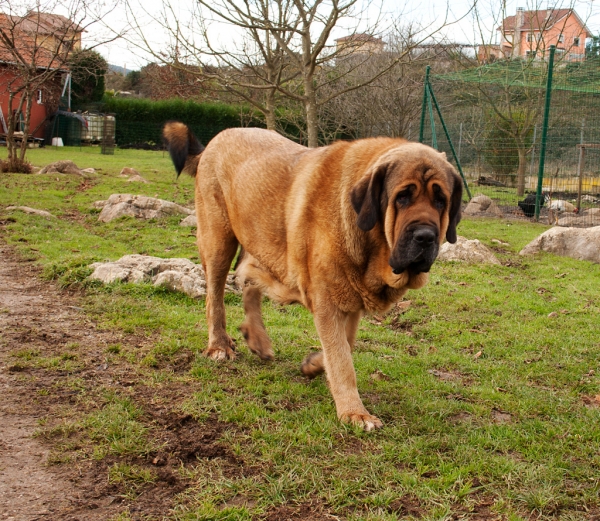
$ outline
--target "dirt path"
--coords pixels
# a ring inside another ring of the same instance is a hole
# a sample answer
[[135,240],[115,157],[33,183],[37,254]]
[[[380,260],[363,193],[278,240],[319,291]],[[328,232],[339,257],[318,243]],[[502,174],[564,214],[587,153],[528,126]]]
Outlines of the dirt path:
[[76,483],[71,474],[62,469],[46,465],[49,450],[33,436],[40,420],[49,413],[48,406],[39,400],[36,391],[48,383],[29,373],[19,371],[18,360],[10,353],[34,349],[42,351],[49,346],[84,338],[87,343],[105,345],[105,333],[97,331],[78,309],[76,298],[61,293],[52,284],[40,282],[37,271],[28,263],[17,258],[4,243],[0,244],[0,521],[17,520],[81,520],[108,519],[118,511],[109,501],[93,505],[94,509],[90,510],[89,501],[82,501],[83,496],[89,496],[89,487]]

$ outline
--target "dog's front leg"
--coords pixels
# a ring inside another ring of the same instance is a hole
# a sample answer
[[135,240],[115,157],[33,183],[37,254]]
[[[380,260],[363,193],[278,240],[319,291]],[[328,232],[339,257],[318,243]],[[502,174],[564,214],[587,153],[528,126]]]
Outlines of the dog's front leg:
[[368,431],[382,427],[382,423],[377,417],[370,414],[364,406],[358,393],[355,370],[353,365],[351,349],[347,336],[348,321],[357,322],[354,314],[345,313],[329,303],[320,303],[315,306],[314,317],[316,327],[322,344],[325,370],[336,407],[337,413],[340,420],[360,426]]

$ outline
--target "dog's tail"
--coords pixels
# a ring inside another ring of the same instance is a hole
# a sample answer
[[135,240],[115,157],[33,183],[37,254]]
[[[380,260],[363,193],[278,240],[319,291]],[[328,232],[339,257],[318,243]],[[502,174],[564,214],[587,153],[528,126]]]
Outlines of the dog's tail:
[[173,121],[168,121],[163,128],[163,136],[168,150],[177,172],[177,178],[182,171],[194,177],[195,176],[201,154],[205,148],[184,123]]

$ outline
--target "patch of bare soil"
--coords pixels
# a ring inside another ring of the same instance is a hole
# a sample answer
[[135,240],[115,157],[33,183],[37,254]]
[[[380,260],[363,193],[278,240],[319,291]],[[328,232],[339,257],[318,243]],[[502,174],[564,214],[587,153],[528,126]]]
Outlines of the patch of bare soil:
[[47,416],[49,410],[39,399],[39,389],[52,383],[43,381],[23,369],[11,353],[42,350],[47,346],[63,345],[69,341],[81,340],[102,347],[106,342],[105,334],[97,332],[77,310],[76,299],[59,293],[53,286],[39,281],[36,269],[27,262],[17,260],[5,245],[0,244],[0,382],[3,397],[0,403],[0,509],[4,520],[74,519],[106,519],[118,510],[113,505],[105,504],[90,512],[82,503],[87,483],[76,479],[62,469],[47,466],[48,448],[32,436],[38,426],[38,421]]
[[[0,242],[0,399],[0,520],[5,521],[61,520],[70,521],[106,520],[128,510],[132,519],[164,519],[170,512],[176,496],[190,485],[177,469],[202,465],[202,460],[219,459],[224,471],[231,476],[250,475],[258,471],[237,458],[220,439],[224,431],[232,427],[213,418],[201,424],[189,416],[173,412],[173,406],[194,391],[193,385],[174,384],[161,389],[158,402],[155,389],[150,389],[141,384],[136,368],[123,362],[107,364],[107,347],[119,343],[142,348],[148,339],[99,329],[82,311],[80,297],[60,290],[52,284],[38,279],[39,271],[31,263],[17,257],[4,243]],[[98,394],[101,389],[112,389],[129,394],[143,411],[143,420],[161,451],[140,456],[109,456],[100,461],[80,455],[90,451],[89,441],[75,433],[66,437],[73,447],[74,455],[70,462],[49,461],[61,440],[60,435],[35,436],[36,429],[52,430],[66,415],[78,419],[100,405],[84,397]],[[109,468],[118,463],[134,464],[151,470],[156,479],[131,495],[122,484],[109,483],[108,476]],[[69,359],[72,350],[73,362],[68,371],[35,363],[36,360]],[[74,379],[82,381],[85,392],[70,384]],[[189,353],[180,364],[190,367]]]

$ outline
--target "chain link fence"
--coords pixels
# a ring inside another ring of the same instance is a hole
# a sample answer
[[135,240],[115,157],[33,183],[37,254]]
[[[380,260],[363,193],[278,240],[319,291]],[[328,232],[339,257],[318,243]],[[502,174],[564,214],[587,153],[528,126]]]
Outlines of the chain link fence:
[[[435,76],[426,80],[435,99],[424,97],[421,133],[424,142],[444,151],[452,158],[452,147],[474,200],[465,210],[476,215],[493,215],[524,219],[539,219],[543,222],[568,226],[600,226],[600,64],[597,58],[575,63],[555,62],[550,70],[551,59],[501,61],[456,73]],[[439,114],[435,109],[435,100],[439,107]],[[539,207],[536,213],[536,197]]]

